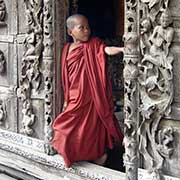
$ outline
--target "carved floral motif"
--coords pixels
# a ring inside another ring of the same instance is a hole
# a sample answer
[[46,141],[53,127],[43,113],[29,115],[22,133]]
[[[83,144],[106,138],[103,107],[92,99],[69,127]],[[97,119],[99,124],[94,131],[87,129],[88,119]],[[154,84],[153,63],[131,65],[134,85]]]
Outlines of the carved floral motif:
[[42,56],[43,46],[43,42],[42,21],[42,0],[34,1],[32,1],[24,0],[25,5],[26,9],[26,14],[27,32],[26,37],[24,42],[25,52],[22,59],[21,75],[20,86],[17,92],[18,96],[22,98],[23,104],[23,119],[22,123],[23,127],[22,132],[23,132],[27,135],[32,135],[33,131],[32,126],[34,123],[36,118],[33,112],[33,106],[32,108],[31,98],[32,90],[36,92],[37,93],[39,93],[42,80],[41,65],[40,61]]
[[141,0],[140,9],[140,38],[140,46],[142,58],[139,64],[139,73],[140,95],[140,114],[142,119],[140,123],[138,132],[140,140],[139,144],[139,148],[140,152],[144,158],[148,165],[147,169],[148,168],[156,172],[160,172],[163,166],[164,158],[169,158],[173,151],[171,144],[172,144],[173,140],[173,129],[169,128],[161,130],[158,129],[158,126],[162,118],[168,116],[171,111],[171,105],[173,97],[173,78],[172,65],[174,58],[170,47],[172,43],[174,32],[172,25],[172,18],[168,6],[169,0]]

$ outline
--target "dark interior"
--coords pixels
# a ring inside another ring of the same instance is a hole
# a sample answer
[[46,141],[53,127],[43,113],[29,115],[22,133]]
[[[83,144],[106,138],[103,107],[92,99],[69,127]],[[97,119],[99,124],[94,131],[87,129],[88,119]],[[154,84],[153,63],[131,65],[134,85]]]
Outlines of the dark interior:
[[110,0],[79,0],[78,3],[78,13],[85,15],[88,18],[92,32],[93,37],[94,36],[97,36],[103,39],[107,37],[111,38],[115,36],[116,30],[115,23],[116,25],[115,13],[113,6],[114,8],[114,0],[108,1]]

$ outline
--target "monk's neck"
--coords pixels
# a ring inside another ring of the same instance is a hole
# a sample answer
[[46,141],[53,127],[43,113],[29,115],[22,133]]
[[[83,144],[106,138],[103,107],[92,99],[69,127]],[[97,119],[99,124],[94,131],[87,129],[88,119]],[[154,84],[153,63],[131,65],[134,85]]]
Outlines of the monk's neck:
[[75,46],[81,44],[82,42],[83,41],[75,40],[73,43]]

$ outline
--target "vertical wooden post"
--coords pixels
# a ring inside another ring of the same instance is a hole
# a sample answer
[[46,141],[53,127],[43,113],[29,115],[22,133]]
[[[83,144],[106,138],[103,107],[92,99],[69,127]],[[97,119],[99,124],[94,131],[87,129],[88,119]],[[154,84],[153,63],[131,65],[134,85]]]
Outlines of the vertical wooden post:
[[125,135],[124,139],[125,149],[124,161],[126,168],[126,174],[127,180],[137,180],[138,178],[138,168],[137,145],[137,137],[138,103],[138,85],[137,81],[138,71],[137,65],[139,60],[138,43],[138,37],[137,14],[138,0],[125,0],[125,28],[124,41],[125,49],[124,60],[125,64],[124,71],[124,86],[125,90],[124,109],[125,116],[124,127],[124,131]]
[[52,4],[52,0],[44,0],[43,3],[44,7],[43,12],[43,41],[44,47],[43,56],[43,60],[44,70],[43,68],[44,82],[45,99],[44,112],[45,122],[44,129],[46,146],[45,149],[46,153],[49,154],[53,153],[52,147],[49,143],[52,138],[53,134],[51,124],[52,126],[53,118],[53,102],[54,82],[54,76],[55,78],[54,67],[53,48],[53,15],[52,10],[53,12]]

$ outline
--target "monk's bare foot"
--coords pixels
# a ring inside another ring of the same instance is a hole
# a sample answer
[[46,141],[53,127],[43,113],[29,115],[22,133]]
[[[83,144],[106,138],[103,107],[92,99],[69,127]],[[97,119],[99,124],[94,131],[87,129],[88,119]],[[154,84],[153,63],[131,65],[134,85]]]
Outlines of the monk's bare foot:
[[106,153],[101,156],[101,157],[94,161],[94,163],[98,164],[99,165],[104,165],[107,159],[107,154]]

